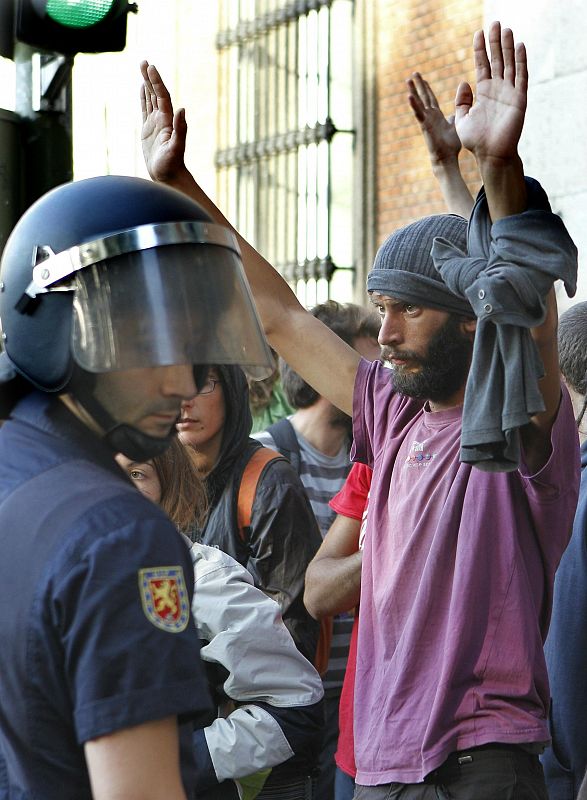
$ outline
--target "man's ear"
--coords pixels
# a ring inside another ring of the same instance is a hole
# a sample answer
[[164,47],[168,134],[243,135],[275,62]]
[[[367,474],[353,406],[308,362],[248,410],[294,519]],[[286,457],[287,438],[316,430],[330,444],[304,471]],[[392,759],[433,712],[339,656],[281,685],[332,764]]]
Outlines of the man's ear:
[[462,334],[472,341],[475,335],[477,323],[477,318],[463,318],[460,323]]

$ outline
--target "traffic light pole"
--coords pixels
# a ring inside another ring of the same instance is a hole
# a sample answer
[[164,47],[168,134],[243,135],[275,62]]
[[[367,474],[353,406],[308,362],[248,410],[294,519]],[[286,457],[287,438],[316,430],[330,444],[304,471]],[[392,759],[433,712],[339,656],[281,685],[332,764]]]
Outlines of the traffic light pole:
[[54,54],[40,54],[27,45],[17,42],[14,51],[14,59],[16,66],[16,112],[21,119],[22,141],[24,152],[24,208],[28,207],[39,197],[50,189],[73,178],[72,133],[72,104],[71,81],[73,57]]
[[21,140],[21,120],[14,112],[0,108],[0,257],[10,232],[24,210],[23,203],[23,164]]

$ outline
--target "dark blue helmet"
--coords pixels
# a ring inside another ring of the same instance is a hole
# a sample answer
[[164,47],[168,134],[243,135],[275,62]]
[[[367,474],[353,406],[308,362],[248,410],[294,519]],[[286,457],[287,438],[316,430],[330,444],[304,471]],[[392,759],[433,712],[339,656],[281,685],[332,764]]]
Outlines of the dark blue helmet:
[[[173,189],[143,179],[118,176],[105,176],[62,185],[43,196],[23,215],[8,240],[1,262],[0,321],[4,348],[14,368],[32,384],[45,391],[60,391],[67,386],[75,361],[90,372],[174,363],[238,363],[253,370],[270,368],[270,360],[242,273],[239,250],[234,235],[226,228],[215,225],[197,204]],[[229,307],[231,320],[226,319]]]
[[0,267],[0,321],[4,350],[0,381],[6,383],[0,405],[3,414],[13,401],[8,384],[19,387],[14,398],[21,394],[23,383],[46,392],[72,391],[111,439],[112,446],[139,460],[155,455],[163,443],[147,441],[142,434],[106,416],[93,396],[93,374],[117,370],[180,364],[240,364],[253,377],[265,377],[273,367],[243,272],[236,237],[227,227],[214,224],[201,207],[174,189],[135,177],[105,176],[62,185],[43,196],[21,217],[6,244]]

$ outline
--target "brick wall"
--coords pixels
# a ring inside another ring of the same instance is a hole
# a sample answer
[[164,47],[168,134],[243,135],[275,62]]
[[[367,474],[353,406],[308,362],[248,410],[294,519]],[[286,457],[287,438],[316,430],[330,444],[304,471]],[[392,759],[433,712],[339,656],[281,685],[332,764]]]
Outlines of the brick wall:
[[[377,4],[376,34],[377,72],[377,211],[377,245],[395,229],[420,217],[445,210],[437,184],[431,172],[426,148],[418,125],[408,104],[405,80],[415,70],[419,70],[431,85],[445,114],[453,113],[456,88],[463,78],[473,84],[472,33],[483,25],[483,3],[479,0],[455,0],[448,2],[431,0],[374,0]],[[473,194],[478,189],[479,183],[472,155],[461,152],[462,170]]]

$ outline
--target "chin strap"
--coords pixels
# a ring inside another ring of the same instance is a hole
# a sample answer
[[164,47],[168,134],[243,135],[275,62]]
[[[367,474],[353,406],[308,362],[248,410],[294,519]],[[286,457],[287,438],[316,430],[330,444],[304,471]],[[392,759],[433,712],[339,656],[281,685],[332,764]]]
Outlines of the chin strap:
[[[67,388],[81,406],[97,424],[104,433],[102,438],[115,453],[121,452],[127,457],[136,462],[145,462],[165,452],[171,444],[176,435],[175,424],[166,437],[154,437],[144,433],[131,425],[117,422],[96,399],[93,392],[95,379],[94,375],[75,364],[72,377]],[[199,390],[205,382],[210,366],[205,365],[194,365],[194,377],[196,388]]]
[[105,443],[116,453],[120,452],[135,462],[145,462],[165,452],[171,444],[176,434],[175,425],[166,437],[154,437],[144,433],[131,425],[117,422],[96,399],[93,393],[94,380],[93,374],[76,367],[69,385],[68,390],[79,404],[104,433],[102,437]]
[[162,454],[168,449],[176,435],[175,425],[167,436],[162,438],[150,436],[129,425],[119,423],[105,433],[104,439],[114,452],[120,452],[135,462],[144,462]]

